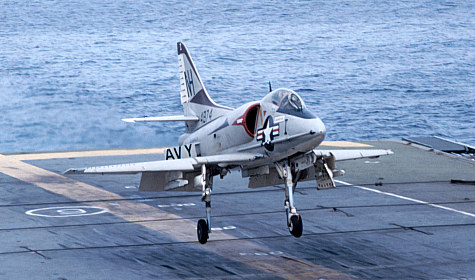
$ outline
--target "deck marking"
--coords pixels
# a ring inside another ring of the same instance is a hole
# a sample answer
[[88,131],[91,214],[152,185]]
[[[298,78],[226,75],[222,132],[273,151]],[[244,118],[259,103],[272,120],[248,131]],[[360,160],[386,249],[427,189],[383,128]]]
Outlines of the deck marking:
[[196,206],[196,204],[194,203],[172,203],[170,204],[162,204],[156,205],[160,208],[173,208],[177,210],[182,210],[181,206],[182,207],[187,207]]
[[226,226],[224,227],[212,227],[211,230],[212,232],[215,231],[232,230],[236,229],[236,227],[234,226]]
[[[149,205],[135,201],[122,201],[124,197],[114,193],[26,163],[10,156],[0,155],[0,172],[6,175],[76,201],[92,201],[84,204],[110,209],[108,213],[125,220],[136,223],[175,240],[183,242],[196,242],[196,222],[190,220]],[[228,234],[223,231],[215,231],[209,241],[220,240],[221,242],[212,243],[204,245],[197,245],[197,248],[208,251],[233,261],[240,262],[265,273],[287,279],[313,279],[317,278],[334,279],[352,279],[354,278],[341,272],[327,268],[301,258],[288,259],[277,256],[268,256],[269,259],[257,260],[240,257],[235,255],[236,249],[234,245],[222,241],[231,240],[237,240],[238,237]],[[270,251],[268,247],[249,240],[239,240],[240,249],[252,252],[263,252]],[[101,199],[114,199],[121,200],[120,205],[112,205],[107,202],[97,201]],[[295,259],[300,263],[299,270],[295,270]],[[161,220],[159,221],[142,221],[144,220]]]
[[102,150],[80,151],[67,152],[35,153],[16,154],[10,155],[3,155],[11,159],[20,160],[22,161],[27,160],[37,160],[50,159],[69,158],[86,157],[109,156],[125,156],[130,155],[153,154],[163,154],[166,148],[149,148],[145,149],[124,149]]
[[276,255],[281,255],[285,254],[281,251],[273,251],[271,252],[249,252],[251,253],[240,252],[239,255],[244,256],[259,256]]
[[35,216],[47,217],[62,218],[69,217],[84,216],[101,214],[109,212],[109,209],[101,207],[89,206],[65,206],[61,207],[52,207],[36,209],[29,210],[25,212],[25,214]]
[[355,185],[339,180],[335,180],[335,182],[341,183],[341,184],[373,192],[390,196],[410,201],[434,207],[461,214],[472,217],[475,217],[475,214],[459,210],[458,210],[448,207],[427,202],[420,200],[407,197],[391,193],[378,190],[366,187]]

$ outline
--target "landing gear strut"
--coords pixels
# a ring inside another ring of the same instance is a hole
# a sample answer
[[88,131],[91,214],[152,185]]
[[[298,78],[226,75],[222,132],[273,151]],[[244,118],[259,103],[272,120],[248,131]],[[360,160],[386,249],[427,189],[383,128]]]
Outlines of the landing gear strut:
[[290,165],[288,161],[284,161],[286,162],[281,167],[282,172],[282,176],[285,182],[285,205],[287,221],[287,225],[291,234],[297,238],[301,236],[303,231],[303,224],[301,216],[297,212],[294,202],[293,194],[295,190],[297,181],[294,183],[292,179],[292,174]]
[[199,219],[197,226],[197,233],[198,241],[202,244],[206,244],[209,237],[209,233],[211,233],[211,226],[210,222],[211,216],[211,193],[212,189],[213,177],[211,173],[206,171],[206,167],[203,163],[202,168],[202,173],[200,177],[200,182],[198,183],[202,185],[202,196],[201,201],[205,202],[206,210],[206,219]]

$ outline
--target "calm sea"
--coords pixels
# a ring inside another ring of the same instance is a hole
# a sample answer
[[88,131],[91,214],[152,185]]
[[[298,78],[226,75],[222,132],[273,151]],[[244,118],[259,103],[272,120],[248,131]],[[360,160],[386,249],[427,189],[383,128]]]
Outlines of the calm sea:
[[160,116],[181,113],[176,46],[178,40],[186,43],[211,96],[218,102],[231,107],[262,98],[268,91],[268,80],[275,87],[293,88],[328,127],[327,140],[399,139],[406,136],[425,136],[436,135],[475,145],[475,16],[474,1],[262,1],[240,1],[48,0],[2,0],[0,4],[0,153],[10,152],[174,145],[184,126],[180,123],[148,124],[128,124],[120,121],[125,117]]

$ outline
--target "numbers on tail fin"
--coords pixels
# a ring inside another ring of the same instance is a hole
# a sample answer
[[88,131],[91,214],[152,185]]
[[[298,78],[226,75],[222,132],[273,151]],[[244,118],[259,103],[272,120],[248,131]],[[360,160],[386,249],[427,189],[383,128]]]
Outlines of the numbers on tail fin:
[[200,116],[200,119],[201,123],[205,123],[211,120],[212,118],[212,111],[214,110],[210,109],[207,109],[203,111],[202,112]]

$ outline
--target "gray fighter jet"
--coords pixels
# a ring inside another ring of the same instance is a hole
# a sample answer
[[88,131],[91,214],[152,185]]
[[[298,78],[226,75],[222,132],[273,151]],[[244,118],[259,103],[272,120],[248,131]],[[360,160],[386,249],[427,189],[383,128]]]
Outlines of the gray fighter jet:
[[235,109],[217,104],[210,97],[187,49],[183,43],[177,42],[181,90],[180,94],[184,115],[177,116],[123,119],[127,122],[174,121],[185,121],[186,131],[179,139],[179,146],[166,149],[165,160],[118,165],[102,166],[66,170],[67,174],[87,173],[108,174],[141,173],[139,191],[201,191],[206,208],[206,219],[199,219],[197,226],[198,241],[203,244],[207,242],[211,228],[211,195],[214,177],[218,175],[222,178],[232,169],[239,169],[244,177],[249,177],[249,189],[281,184],[285,184],[285,206],[287,227],[292,235],[300,238],[303,228],[302,219],[295,206],[293,194],[299,181],[316,180],[317,190],[335,188],[334,177],[344,174],[343,170],[336,169],[335,161],[381,156],[392,154],[391,150],[314,150],[324,139],[326,132],[323,122],[308,109],[299,95],[292,90],[283,88],[272,91],[260,100],[247,103]]

